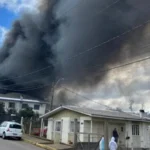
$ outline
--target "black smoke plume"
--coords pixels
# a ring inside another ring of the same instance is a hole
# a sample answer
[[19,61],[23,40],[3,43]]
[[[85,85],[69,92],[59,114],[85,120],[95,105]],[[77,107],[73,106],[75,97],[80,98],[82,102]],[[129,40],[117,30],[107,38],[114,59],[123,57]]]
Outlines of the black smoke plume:
[[[94,86],[100,82],[105,76],[106,72],[98,73],[109,66],[124,62],[127,58],[132,59],[139,55],[142,49],[136,48],[137,41],[139,43],[144,35],[144,30],[146,25],[141,27],[134,31],[119,37],[103,45],[83,54],[79,55],[82,52],[108,40],[129,30],[133,27],[141,24],[149,19],[150,19],[150,0],[141,1],[143,0],[121,0],[117,2],[114,0],[49,0],[41,0],[38,8],[39,12],[30,14],[28,13],[22,15],[20,19],[15,21],[4,42],[0,50],[0,81],[1,93],[6,93],[15,91],[21,93],[23,93],[37,97],[44,98],[46,94],[50,92],[52,82],[56,82],[58,78],[64,77],[67,85],[74,87],[81,87],[81,88]],[[36,73],[30,74],[32,72],[46,67],[49,66],[48,68]],[[128,49],[123,49],[125,44],[130,45]],[[35,89],[42,86],[44,88]]]

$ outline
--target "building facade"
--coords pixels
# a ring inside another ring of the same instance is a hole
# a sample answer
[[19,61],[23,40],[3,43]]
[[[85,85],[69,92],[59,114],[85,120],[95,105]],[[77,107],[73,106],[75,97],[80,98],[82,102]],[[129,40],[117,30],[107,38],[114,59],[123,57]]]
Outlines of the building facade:
[[[68,107],[62,106],[40,117],[43,118],[49,118],[48,124],[47,139],[55,141],[53,142],[55,143],[59,143],[59,142],[67,144],[73,144],[75,140],[74,141],[75,135],[75,131],[76,129],[77,138],[77,142],[87,142],[94,143],[99,142],[99,141],[104,134],[108,141],[111,139],[113,131],[116,128],[119,135],[119,139],[118,144],[120,148],[129,148],[133,149],[140,148],[150,148],[150,140],[149,131],[150,119],[131,114],[129,113],[113,111],[95,110],[82,108],[72,107]],[[75,127],[75,123],[76,121],[76,125]]]
[[33,110],[33,111],[39,113],[41,115],[45,114],[46,112],[47,107],[48,103],[49,102],[45,102],[37,100],[27,99],[23,99],[22,97],[20,98],[14,98],[4,97],[0,97],[0,103],[1,101],[4,105],[4,108],[6,112],[10,109],[14,109],[18,112],[22,109],[26,108],[28,106],[34,109]]

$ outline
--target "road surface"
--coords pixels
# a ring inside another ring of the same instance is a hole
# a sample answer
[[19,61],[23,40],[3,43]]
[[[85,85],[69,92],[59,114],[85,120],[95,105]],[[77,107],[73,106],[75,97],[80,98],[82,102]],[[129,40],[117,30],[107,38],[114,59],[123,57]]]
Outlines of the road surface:
[[37,147],[33,145],[26,143],[22,141],[12,140],[4,140],[0,138],[0,149],[3,150],[44,150],[42,149]]

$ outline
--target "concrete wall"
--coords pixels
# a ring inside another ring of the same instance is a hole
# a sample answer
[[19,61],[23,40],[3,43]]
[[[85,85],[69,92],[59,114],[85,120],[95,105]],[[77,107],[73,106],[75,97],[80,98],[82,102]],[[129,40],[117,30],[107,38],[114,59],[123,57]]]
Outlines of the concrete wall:
[[[41,115],[45,114],[46,106],[46,104],[30,103],[25,103],[27,102],[23,103],[19,102],[15,102],[15,108],[18,113],[20,109],[21,111],[22,107],[22,104],[28,104],[29,106],[29,107],[33,108],[33,111],[36,112],[37,112]],[[6,112],[9,108],[9,103],[12,101],[8,102],[10,101],[0,101],[4,103],[5,107],[4,106],[5,110]],[[34,105],[40,105],[40,109],[38,110],[34,110]]]
[[[90,142],[98,142],[100,139],[103,134],[104,136],[104,123],[105,119],[97,118],[92,118],[88,116],[78,113],[68,110],[64,110],[52,116],[53,120],[53,122],[54,124],[56,120],[62,120],[62,124],[63,124],[63,120],[65,120],[65,124],[61,133],[55,132],[57,133],[51,133],[53,138],[50,138],[56,142],[62,142],[62,138],[63,136],[66,137],[65,142],[63,142],[68,144],[69,140],[72,144],[74,141],[74,134],[72,133],[70,133],[70,122],[76,118],[77,119],[80,121],[80,132],[78,135],[78,141],[81,142],[88,142],[88,134],[91,133],[92,133],[90,136]],[[114,128],[118,128],[117,129],[119,136],[119,140],[118,142],[119,148],[138,148],[149,148],[150,146],[150,140],[149,136],[150,132],[148,129],[149,124],[147,123],[134,122],[122,120],[107,119],[108,123],[108,136],[109,140],[111,139]],[[140,125],[140,135],[132,135],[132,124],[136,124],[135,123]],[[53,125],[49,122],[48,125],[48,135],[49,133],[49,126]],[[128,140],[126,140],[127,135],[128,136],[131,138]],[[53,130],[54,132],[54,127]]]
[[[64,110],[52,116],[48,119],[51,120],[53,120],[53,123],[50,121],[49,120],[48,125],[47,138],[54,141],[56,144],[59,141],[60,142],[68,144],[69,141],[73,143],[74,141],[73,133],[70,132],[70,122],[74,120],[75,119],[79,120],[80,122],[80,132],[85,132],[85,128],[87,124],[85,123],[84,125],[84,120],[91,120],[91,118],[79,113],[76,113],[72,111],[68,110]],[[58,132],[55,132],[55,122],[59,120],[63,121],[62,122],[62,130],[59,135]],[[53,131],[54,133],[51,132],[51,127],[49,127],[53,124],[54,125]],[[91,131],[91,126],[88,126],[88,130],[87,130],[88,132]],[[83,141],[84,141],[84,136],[82,137]],[[53,133],[53,137],[52,135]],[[80,136],[79,134],[78,136]],[[86,139],[87,141],[87,138]]]
[[[135,148],[133,149],[140,148],[150,148],[150,132],[148,127],[149,125],[149,123],[135,122],[127,122],[126,125],[127,130],[126,131],[126,136],[128,136],[131,138],[128,140],[126,140],[126,147],[131,148]],[[132,125],[135,124],[139,124],[140,130],[140,131],[139,135],[132,135]]]

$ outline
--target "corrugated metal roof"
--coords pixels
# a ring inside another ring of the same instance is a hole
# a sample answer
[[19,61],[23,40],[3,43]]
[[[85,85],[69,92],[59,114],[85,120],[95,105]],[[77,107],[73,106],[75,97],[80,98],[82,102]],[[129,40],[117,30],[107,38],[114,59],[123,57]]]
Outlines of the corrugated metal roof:
[[150,121],[150,119],[148,118],[140,118],[140,116],[132,114],[133,113],[128,113],[124,112],[108,110],[98,110],[87,108],[78,107],[70,106],[60,106],[62,107],[57,107],[59,108],[52,110],[54,111],[51,111],[40,117],[40,118],[44,118],[49,117],[65,109],[73,111],[93,117],[106,118],[118,119],[125,120],[131,120],[135,121],[133,120],[140,121]]

